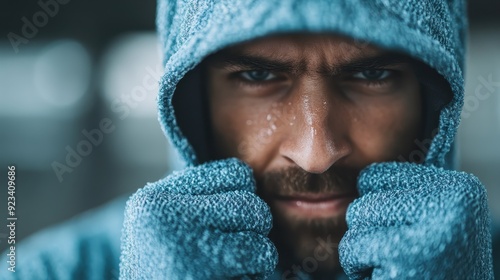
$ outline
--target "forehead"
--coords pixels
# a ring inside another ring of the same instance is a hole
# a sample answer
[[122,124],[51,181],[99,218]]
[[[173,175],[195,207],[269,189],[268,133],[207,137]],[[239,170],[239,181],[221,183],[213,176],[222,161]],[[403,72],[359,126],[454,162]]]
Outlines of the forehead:
[[260,38],[229,47],[219,53],[218,57],[239,56],[262,57],[274,60],[293,62],[304,66],[316,68],[324,64],[332,65],[345,63],[357,59],[367,57],[372,57],[382,55],[387,51],[370,44],[339,35],[323,33],[299,33],[295,34],[282,34],[269,36]]

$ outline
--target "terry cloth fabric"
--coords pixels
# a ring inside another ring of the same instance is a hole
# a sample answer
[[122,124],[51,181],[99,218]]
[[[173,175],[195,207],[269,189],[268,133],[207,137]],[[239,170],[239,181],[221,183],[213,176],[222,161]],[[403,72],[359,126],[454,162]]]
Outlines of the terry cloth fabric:
[[267,237],[272,225],[272,218],[269,206],[255,194],[255,185],[251,168],[235,158],[221,161],[216,161],[193,167],[175,173],[162,180],[148,185],[133,195],[127,203],[124,224],[120,270],[120,279],[168,279],[172,280],[197,279],[239,279],[250,276],[254,279],[262,279],[272,273],[278,262],[277,250]]
[[340,261],[344,270],[351,279],[451,279],[493,279],[490,225],[486,191],[478,179],[470,174],[417,164],[392,162],[393,163],[375,163],[362,171],[358,180],[358,187],[361,197],[357,199],[349,206],[346,216],[348,230],[339,244]]

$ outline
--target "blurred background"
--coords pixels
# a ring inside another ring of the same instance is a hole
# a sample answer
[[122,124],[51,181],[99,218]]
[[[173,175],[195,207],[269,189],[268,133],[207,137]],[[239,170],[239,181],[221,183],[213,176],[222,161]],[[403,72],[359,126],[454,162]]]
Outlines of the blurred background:
[[[178,157],[170,147],[157,121],[156,104],[157,82],[161,74],[161,63],[155,35],[155,1],[98,1],[94,0],[24,1],[6,0],[0,10],[0,130],[0,167],[1,171],[0,220],[6,221],[7,166],[15,163],[17,170],[16,187],[17,242],[40,229],[62,221],[121,195],[128,195],[147,182],[156,180],[181,167]],[[487,187],[494,220],[500,223],[500,158],[500,0],[475,0],[469,2],[470,26],[466,96],[463,118],[458,137],[459,169],[476,174]],[[6,248],[7,229],[0,229],[0,252]],[[42,2],[58,5],[44,6]]]

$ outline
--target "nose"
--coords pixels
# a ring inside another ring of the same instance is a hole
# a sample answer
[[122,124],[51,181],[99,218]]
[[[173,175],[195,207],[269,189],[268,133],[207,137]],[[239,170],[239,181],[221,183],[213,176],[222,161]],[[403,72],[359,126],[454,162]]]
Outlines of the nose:
[[280,155],[304,170],[311,173],[321,174],[327,170],[338,161],[348,155],[351,151],[345,127],[345,114],[336,100],[332,96],[332,92],[327,87],[316,80],[308,82],[304,82],[296,87],[289,95],[291,100],[288,104],[292,107],[289,111],[290,117],[294,120],[280,146]]

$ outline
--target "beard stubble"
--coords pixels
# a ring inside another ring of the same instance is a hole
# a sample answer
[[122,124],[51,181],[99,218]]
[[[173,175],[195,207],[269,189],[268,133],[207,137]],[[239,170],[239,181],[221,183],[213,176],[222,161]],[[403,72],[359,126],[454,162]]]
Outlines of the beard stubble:
[[[284,271],[304,264],[305,260],[312,260],[319,255],[323,257],[315,259],[317,267],[301,269],[313,275],[330,275],[340,270],[337,248],[323,248],[325,241],[338,245],[342,237],[347,230],[347,225],[345,219],[345,210],[328,217],[316,218],[306,218],[292,215],[273,207],[273,198],[290,196],[296,194],[302,194],[357,193],[356,184],[359,170],[348,168],[332,168],[321,174],[315,174],[307,172],[297,167],[291,167],[282,170],[265,173],[257,180],[257,194],[270,205],[273,218],[273,227],[270,233],[269,237],[277,247],[280,256],[279,267]],[[325,259],[325,253],[329,256]]]

